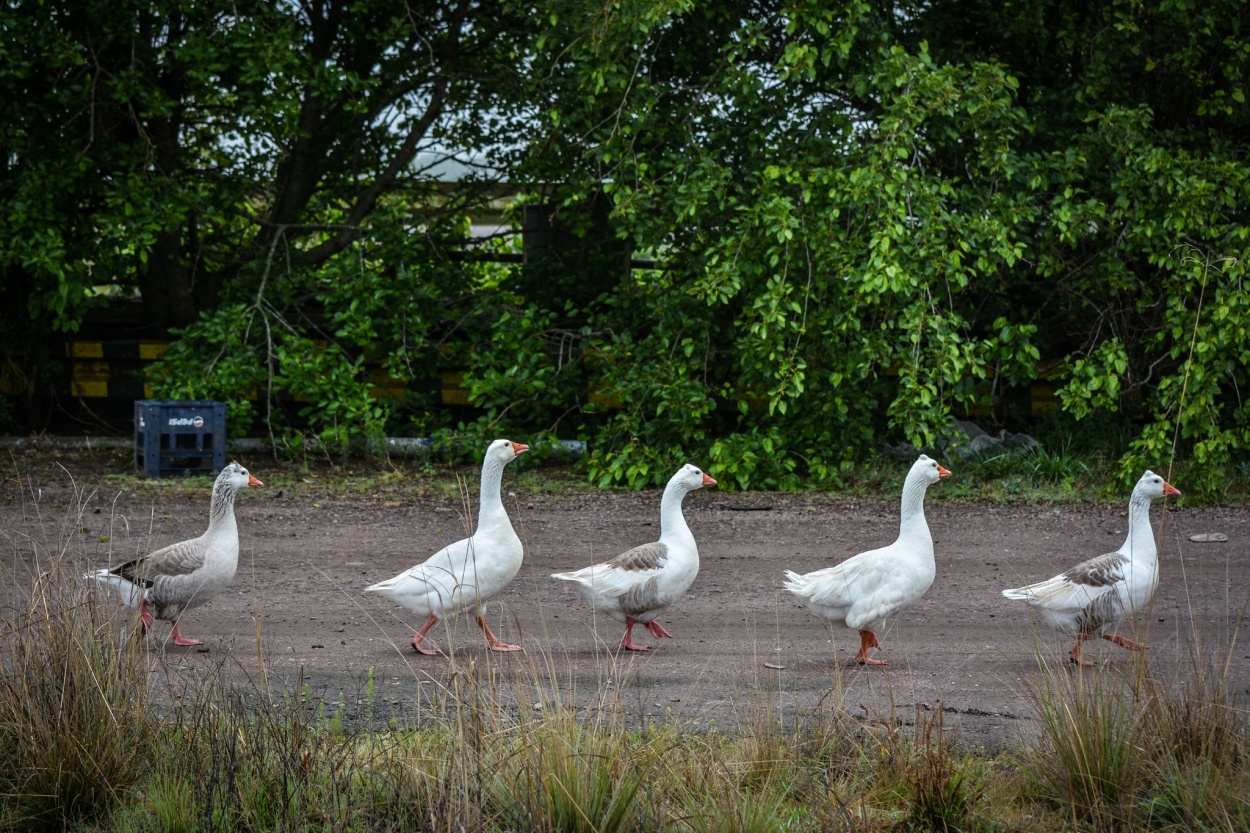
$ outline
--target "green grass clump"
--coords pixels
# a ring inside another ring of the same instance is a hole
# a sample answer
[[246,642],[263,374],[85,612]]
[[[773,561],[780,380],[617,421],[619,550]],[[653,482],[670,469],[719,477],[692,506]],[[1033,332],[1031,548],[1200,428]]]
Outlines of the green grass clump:
[[1247,725],[1244,712],[1235,706],[1227,684],[1227,667],[1193,662],[1185,675],[1172,682],[1160,680],[1141,657],[1120,676],[1093,670],[1042,669],[1035,690],[1035,705],[1043,729],[1029,759],[1029,768],[1046,795],[1065,811],[1074,823],[1095,831],[1137,830],[1142,828],[1241,831],[1250,806],[1250,776],[1246,769]]
[[1128,821],[1134,794],[1146,775],[1141,750],[1147,736],[1143,705],[1127,682],[1096,673],[1043,668],[1034,691],[1035,707],[1042,729],[1031,759],[1032,771],[1050,795],[1073,817],[1073,821],[1097,830],[1115,830]]
[[615,721],[588,725],[579,724],[570,713],[562,713],[541,721],[525,723],[505,744],[511,749],[498,766],[491,790],[500,821],[505,829],[566,831],[570,833],[624,833],[633,830],[645,810],[646,791],[658,756],[658,737],[635,744]]
[[1228,663],[1232,651],[1221,666],[1194,652],[1187,675],[1170,685],[1151,675],[1142,680],[1152,695],[1146,716],[1148,732],[1152,740],[1151,785],[1138,809],[1151,826],[1171,825],[1188,830],[1244,830],[1250,811],[1250,772],[1246,766],[1250,745],[1244,711],[1235,703],[1228,684]]

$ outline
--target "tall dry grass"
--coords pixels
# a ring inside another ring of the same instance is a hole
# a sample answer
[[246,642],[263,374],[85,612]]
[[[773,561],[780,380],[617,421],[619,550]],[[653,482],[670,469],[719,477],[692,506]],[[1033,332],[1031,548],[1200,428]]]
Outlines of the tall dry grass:
[[146,683],[149,670],[146,653],[134,636],[134,623],[115,615],[114,605],[102,605],[79,577],[87,565],[82,550],[83,515],[91,499],[71,482],[74,500],[65,518],[41,519],[38,500],[30,502],[37,535],[6,530],[7,564],[0,579],[8,589],[0,618],[0,755],[7,766],[0,767],[0,782],[7,797],[3,819],[9,826],[30,830],[52,830],[103,817],[145,778],[147,766],[145,758],[154,729]]
[[1120,669],[1074,669],[1041,665],[1033,695],[1041,732],[1027,757],[1029,770],[1049,798],[1061,806],[1073,825],[1098,831],[1165,829],[1241,831],[1250,812],[1250,773],[1246,765],[1250,738],[1245,709],[1236,705],[1229,683],[1229,669],[1236,641],[1221,662],[1201,662],[1195,657],[1172,678],[1162,677],[1141,654],[1130,655],[1131,661]]

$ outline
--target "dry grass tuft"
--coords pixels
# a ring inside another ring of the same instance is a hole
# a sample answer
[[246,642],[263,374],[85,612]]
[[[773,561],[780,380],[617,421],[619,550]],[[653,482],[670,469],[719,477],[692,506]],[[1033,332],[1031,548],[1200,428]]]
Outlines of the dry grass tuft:
[[80,577],[87,562],[79,548],[86,496],[75,491],[75,507],[61,525],[42,542],[16,535],[9,537],[14,553],[3,579],[17,593],[0,620],[0,754],[6,764],[0,771],[5,793],[14,799],[8,809],[11,823],[25,829],[57,829],[104,816],[145,778],[145,754],[153,728],[148,700],[146,655],[133,635],[132,625],[110,615],[112,608],[101,606]]

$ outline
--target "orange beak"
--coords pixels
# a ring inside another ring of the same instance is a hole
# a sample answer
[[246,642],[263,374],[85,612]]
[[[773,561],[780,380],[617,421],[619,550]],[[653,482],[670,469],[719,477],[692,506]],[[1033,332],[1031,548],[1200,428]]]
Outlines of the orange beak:
[[945,478],[951,476],[952,472],[939,464],[938,467],[939,479]]
[[258,479],[254,476],[249,473],[249,480],[247,485],[250,487],[257,486],[264,486],[263,482]]
[[513,451],[517,456],[529,450],[529,446],[525,444],[513,442],[511,443]]
[[1178,496],[1182,493],[1168,482],[1164,481],[1164,495],[1174,495]]
[[702,485],[705,486],[712,485],[716,485],[717,481],[712,478],[705,473],[704,472],[703,477]]

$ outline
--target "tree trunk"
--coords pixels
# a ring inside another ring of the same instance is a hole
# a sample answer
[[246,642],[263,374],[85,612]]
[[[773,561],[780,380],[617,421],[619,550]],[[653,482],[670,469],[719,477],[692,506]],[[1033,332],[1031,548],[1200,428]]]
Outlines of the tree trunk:
[[147,268],[143,273],[141,287],[144,309],[145,324],[148,329],[163,334],[170,328],[184,327],[197,319],[198,313],[194,299],[192,275],[182,262],[181,253],[181,227],[176,227],[161,234],[156,241],[149,256]]

